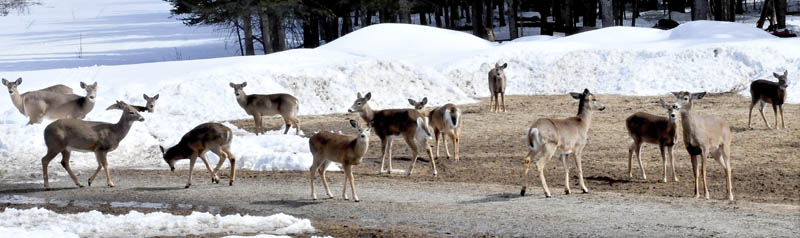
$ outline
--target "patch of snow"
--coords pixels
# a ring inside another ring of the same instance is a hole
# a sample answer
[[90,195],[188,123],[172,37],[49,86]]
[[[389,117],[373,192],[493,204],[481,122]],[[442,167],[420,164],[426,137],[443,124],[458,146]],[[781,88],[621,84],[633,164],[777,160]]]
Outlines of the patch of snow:
[[11,208],[6,208],[0,215],[0,234],[13,237],[103,237],[118,236],[122,234],[135,237],[199,235],[213,233],[261,233],[279,235],[307,233],[316,231],[308,219],[301,219],[280,213],[269,216],[229,215],[225,216],[194,212],[186,216],[180,216],[162,212],[142,213],[133,210],[126,214],[120,215],[110,215],[95,211],[72,214],[61,214],[42,208],[19,209]]

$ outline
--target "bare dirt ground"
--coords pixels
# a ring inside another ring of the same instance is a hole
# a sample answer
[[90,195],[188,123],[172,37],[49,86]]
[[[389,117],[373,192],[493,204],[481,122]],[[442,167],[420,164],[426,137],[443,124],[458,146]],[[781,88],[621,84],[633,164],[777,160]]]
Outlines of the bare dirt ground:
[[[418,161],[413,175],[409,177],[400,174],[378,175],[380,150],[378,138],[373,136],[369,153],[363,163],[355,168],[356,184],[362,203],[341,200],[342,173],[329,173],[334,200],[309,200],[308,172],[266,172],[242,171],[233,187],[205,183],[208,175],[200,168],[195,175],[197,179],[191,190],[182,189],[187,172],[111,170],[118,188],[99,187],[76,189],[65,178],[53,185],[70,189],[43,191],[38,184],[3,184],[0,195],[14,194],[63,200],[159,202],[169,204],[194,204],[222,214],[243,213],[266,215],[282,212],[311,219],[321,234],[345,237],[493,236],[614,236],[652,234],[675,236],[787,236],[800,232],[800,125],[794,119],[800,115],[799,105],[784,105],[787,130],[767,130],[756,110],[753,120],[754,130],[746,130],[749,99],[733,94],[709,95],[696,102],[694,111],[725,117],[734,132],[732,158],[735,202],[724,201],[724,173],[716,161],[708,161],[708,179],[712,200],[694,199],[691,165],[680,135],[674,151],[680,182],[661,183],[661,159],[656,145],[644,145],[642,157],[648,177],[644,181],[635,163],[633,179],[628,177],[627,167],[629,139],[624,127],[624,119],[638,110],[660,115],[666,114],[657,104],[659,97],[672,102],[673,96],[641,97],[597,95],[597,99],[608,108],[604,111],[595,113],[587,147],[584,152],[583,167],[590,193],[563,195],[563,171],[558,157],[549,161],[545,174],[554,197],[545,199],[534,170],[528,197],[519,197],[523,157],[527,151],[523,136],[531,122],[540,117],[569,117],[577,113],[577,101],[566,95],[552,96],[513,96],[507,98],[509,113],[488,112],[488,99],[477,104],[459,105],[463,112],[460,162],[445,158],[444,150],[436,161],[440,176],[434,178],[427,155]],[[355,114],[300,117],[305,135],[322,130],[342,131],[347,134],[355,133],[344,119],[359,117]],[[395,139],[393,168],[407,170],[410,164],[410,151],[402,140]],[[126,212],[125,208],[51,206],[55,210],[69,212],[96,209],[106,212]],[[573,162],[568,160],[573,192],[579,191]],[[265,121],[265,128],[278,129],[282,121],[277,117]],[[253,129],[252,119],[233,122],[249,130]],[[179,214],[183,211],[171,207],[162,210]],[[774,125],[772,113],[768,108],[767,119]],[[325,196],[318,179],[318,195]],[[30,205],[0,204],[0,207]]]

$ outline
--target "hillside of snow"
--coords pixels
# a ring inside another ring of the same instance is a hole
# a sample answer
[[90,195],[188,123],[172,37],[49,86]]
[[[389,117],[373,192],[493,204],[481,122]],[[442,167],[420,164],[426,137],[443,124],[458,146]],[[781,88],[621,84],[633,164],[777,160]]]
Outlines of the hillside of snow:
[[[142,113],[146,121],[136,124],[117,150],[108,155],[113,168],[168,169],[157,147],[174,145],[186,131],[203,122],[250,118],[236,103],[230,83],[248,82],[245,93],[291,93],[300,100],[300,115],[344,113],[354,100],[357,92],[373,92],[371,107],[376,108],[409,108],[406,98],[428,97],[431,105],[473,103],[477,98],[488,96],[487,73],[496,63],[507,63],[508,94],[559,94],[589,88],[598,93],[630,95],[663,95],[671,91],[747,92],[750,82],[758,78],[771,79],[772,72],[789,71],[788,101],[792,103],[800,103],[800,88],[795,80],[800,76],[800,41],[796,39],[778,39],[746,24],[700,21],[687,23],[668,32],[646,28],[611,27],[566,37],[529,37],[501,44],[487,42],[470,34],[425,26],[397,24],[377,24],[356,31],[319,48],[293,50],[267,55],[159,62],[132,64],[121,62],[147,50],[139,49],[124,51],[126,44],[108,45],[110,51],[93,58],[78,59],[67,57],[52,59],[36,58],[51,51],[62,52],[59,47],[46,45],[41,48],[30,45],[25,49],[0,54],[0,77],[12,80],[22,76],[24,83],[18,88],[23,92],[59,83],[73,87],[80,95],[79,81],[99,83],[97,104],[86,120],[116,122],[121,112],[103,110],[117,99],[143,106],[142,94],[160,94],[155,113]],[[41,182],[40,159],[46,152],[41,133],[49,121],[33,126],[25,126],[27,119],[18,113],[7,96],[0,97],[0,160],[8,166],[0,167],[0,180]],[[259,137],[234,127],[235,135],[232,150],[237,157],[237,166],[255,170],[306,170],[311,163],[306,136],[284,135],[276,131]],[[71,165],[77,169],[95,168],[96,164],[93,154],[74,152]],[[35,18],[43,7],[63,15],[67,11],[53,1],[45,1],[45,5],[32,8],[31,15],[17,16]],[[144,11],[164,12],[164,3],[155,4],[153,0],[139,0]],[[1,34],[0,41],[23,46],[21,34]],[[75,25],[88,31],[99,31],[111,26],[82,22]],[[67,179],[57,156],[49,168],[62,179]],[[179,28],[171,25],[174,35],[182,35],[202,28]],[[123,25],[136,25],[139,17],[119,18]],[[79,67],[84,60],[104,65]],[[28,36],[43,37],[44,32],[31,32]],[[179,169],[187,169],[187,161],[177,165]],[[191,42],[172,38],[177,43]],[[179,24],[174,18],[164,20]],[[218,41],[215,49],[224,48]],[[50,22],[50,28],[60,24]]]

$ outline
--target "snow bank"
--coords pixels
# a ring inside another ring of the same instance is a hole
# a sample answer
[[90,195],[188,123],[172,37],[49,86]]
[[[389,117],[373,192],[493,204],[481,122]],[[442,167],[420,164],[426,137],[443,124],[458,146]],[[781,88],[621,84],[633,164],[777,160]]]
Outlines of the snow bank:
[[[154,113],[144,113],[145,121],[135,123],[127,137],[109,157],[112,168],[167,168],[157,149],[159,145],[172,146],[190,129],[203,122],[250,118],[237,104],[229,83],[249,82],[244,91],[251,94],[289,93],[299,98],[301,115],[336,113],[344,113],[354,100],[357,92],[373,92],[371,107],[376,108],[409,108],[406,99],[428,97],[431,105],[473,103],[477,97],[488,97],[487,73],[495,63],[507,63],[508,94],[561,94],[588,88],[597,93],[632,95],[662,95],[672,91],[747,92],[750,82],[758,78],[771,78],[771,72],[789,71],[788,102],[800,103],[800,88],[795,79],[800,76],[800,42],[796,39],[777,39],[741,23],[701,22],[686,23],[670,31],[625,27],[611,27],[560,38],[535,37],[501,44],[490,43],[468,34],[431,27],[396,24],[378,24],[359,30],[319,48],[292,50],[268,55],[109,66],[99,66],[26,71],[25,66],[12,66],[16,71],[0,71],[0,77],[12,79],[23,77],[22,92],[57,83],[73,86],[79,93],[78,81],[99,82],[97,107],[87,116],[88,120],[116,122],[121,112],[102,110],[116,100],[141,105],[145,103],[140,94],[161,94]],[[40,159],[45,153],[42,132],[46,124],[25,126],[26,119],[17,112],[8,96],[0,97],[0,162],[7,165],[0,169],[0,179],[18,181],[22,178],[40,180]],[[229,125],[236,131],[232,150],[242,168],[258,170],[306,170],[312,163],[306,140],[312,131],[303,136],[283,135],[278,131],[256,136]],[[75,152],[71,161],[75,169],[93,169],[96,165],[92,154]],[[49,170],[64,176],[56,161]],[[0,41],[9,36],[0,34]],[[213,164],[217,157],[210,155]]]
[[269,216],[229,215],[223,216],[206,213],[194,212],[186,216],[179,216],[160,212],[156,212],[144,214],[133,210],[123,215],[110,215],[95,211],[85,212],[74,214],[61,214],[42,208],[21,209],[7,208],[0,214],[0,234],[6,237],[115,237],[120,235],[136,237],[199,235],[213,233],[261,233],[275,235],[297,234],[316,231],[308,219],[301,219],[280,213]]

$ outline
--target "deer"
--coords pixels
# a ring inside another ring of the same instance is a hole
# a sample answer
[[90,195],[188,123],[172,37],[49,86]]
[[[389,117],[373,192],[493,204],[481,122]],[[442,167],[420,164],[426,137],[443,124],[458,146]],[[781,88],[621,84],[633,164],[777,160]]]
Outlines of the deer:
[[[491,94],[490,99],[490,111],[494,112],[498,112],[502,107],[502,112],[506,112],[506,106],[504,100],[505,91],[506,85],[506,77],[503,70],[508,66],[507,62],[500,66],[497,62],[495,67],[490,70],[488,74],[488,81],[489,89]],[[498,95],[502,101],[502,105],[498,99]]]
[[361,93],[357,93],[357,98],[348,110],[349,113],[359,113],[360,117],[366,122],[373,122],[372,130],[376,133],[381,141],[382,152],[381,159],[382,157],[381,168],[379,174],[383,173],[384,169],[384,163],[386,159],[388,150],[388,169],[387,173],[391,174],[392,170],[392,157],[391,153],[392,141],[392,137],[402,136],[413,152],[413,159],[410,168],[407,173],[408,177],[412,174],[416,161],[419,156],[417,141],[425,148],[434,171],[433,176],[437,176],[436,164],[432,154],[430,146],[427,144],[427,140],[432,139],[432,135],[425,120],[424,115],[418,111],[413,109],[396,109],[374,110],[367,104],[371,97],[371,92],[368,92],[363,98]]
[[309,147],[313,157],[313,162],[310,168],[311,190],[313,200],[317,200],[314,183],[315,179],[315,173],[318,172],[323,182],[324,187],[329,198],[333,198],[326,179],[326,169],[331,162],[339,163],[343,166],[346,179],[344,183],[343,199],[348,201],[347,190],[347,185],[350,184],[353,198],[355,202],[359,202],[354,183],[354,177],[352,171],[352,166],[360,164],[369,148],[369,140],[372,127],[374,123],[371,121],[366,128],[360,128],[357,121],[351,119],[349,121],[352,127],[358,129],[358,136],[353,136],[345,135],[322,131],[313,135],[309,140]]
[[272,94],[264,95],[260,94],[248,95],[242,89],[247,86],[247,82],[236,84],[232,82],[228,85],[234,89],[237,102],[245,111],[248,115],[252,115],[254,119],[256,130],[256,134],[264,134],[265,131],[261,121],[263,116],[271,116],[280,114],[284,120],[286,125],[284,133],[286,135],[293,124],[296,129],[296,134],[300,135],[300,123],[297,114],[299,110],[299,106],[298,99],[291,95],[287,94]]
[[[17,87],[22,84],[22,79],[21,77],[13,82],[9,82],[6,78],[2,78],[2,84],[7,87],[13,104],[18,110],[18,111],[24,115],[26,115],[24,108],[24,99],[30,92],[20,94]],[[44,91],[69,95],[73,93],[72,88],[62,84],[58,84],[45,88],[34,91]]]
[[59,119],[48,125],[44,131],[44,138],[47,149],[46,155],[41,159],[43,168],[44,187],[49,190],[50,188],[48,178],[48,165],[53,158],[60,153],[62,157],[61,164],[65,169],[74,182],[77,187],[84,187],[79,182],[76,176],[71,169],[69,164],[70,156],[72,151],[88,152],[93,152],[98,163],[98,167],[88,181],[90,187],[101,169],[104,169],[107,179],[107,185],[110,187],[115,187],[110,175],[107,157],[108,153],[114,151],[126,136],[134,122],[141,122],[145,119],[134,109],[121,101],[117,101],[118,106],[123,109],[119,121],[113,124],[104,122],[86,121],[72,118],[64,119]]
[[495,42],[496,40],[496,38],[492,28],[490,27],[485,27],[486,34],[485,39],[486,40],[490,42]]
[[628,150],[629,154],[628,167],[629,177],[633,178],[632,167],[633,154],[635,153],[640,167],[643,179],[647,179],[642,163],[640,151],[642,143],[658,144],[663,163],[663,175],[662,182],[667,183],[667,154],[672,166],[672,175],[675,182],[679,181],[676,170],[673,155],[673,147],[675,143],[677,127],[676,124],[680,108],[678,103],[668,104],[661,98],[658,103],[662,108],[666,109],[668,117],[664,117],[642,112],[638,112],[630,116],[626,120],[626,126],[628,133],[632,140]]
[[[145,94],[143,94],[143,98],[147,101],[146,102],[145,106],[141,106],[131,105],[130,106],[137,110],[139,112],[148,112],[153,113],[155,110],[156,100],[158,100],[159,96],[159,94],[154,95],[156,96],[150,97]],[[122,109],[117,106],[117,104],[111,104],[106,110],[120,110]]]
[[[683,91],[672,93],[677,98],[680,105],[681,123],[683,131],[684,144],[691,158],[695,188],[695,198],[699,198],[700,194],[699,176],[702,176],[704,188],[705,199],[710,199],[706,177],[706,158],[711,157],[716,158],[723,168],[726,179],[726,188],[728,200],[734,200],[734,196],[732,190],[732,178],[730,160],[731,143],[732,135],[730,127],[725,120],[720,117],[695,113],[692,109],[694,100],[702,99],[707,92],[693,93]],[[700,165],[698,168],[698,155],[700,158]]]
[[582,189],[583,193],[588,193],[589,189],[585,186],[581,162],[583,150],[587,144],[588,134],[591,125],[593,110],[601,111],[605,110],[605,106],[596,100],[595,95],[591,93],[587,88],[581,93],[571,92],[570,95],[575,99],[579,100],[578,112],[576,116],[563,119],[540,118],[536,120],[528,130],[526,137],[526,143],[528,146],[528,153],[524,158],[524,165],[522,189],[519,195],[524,196],[528,185],[528,173],[531,159],[537,159],[536,164],[543,189],[546,197],[550,199],[551,195],[543,171],[547,161],[557,152],[561,152],[561,161],[565,171],[565,194],[571,194],[569,179],[569,169],[566,163],[567,157],[571,154],[575,159],[579,180],[579,184]]
[[767,103],[771,103],[775,116],[775,129],[779,129],[778,124],[778,108],[780,111],[781,127],[786,130],[783,109],[783,105],[785,100],[786,94],[788,71],[787,69],[783,74],[773,73],[773,76],[778,79],[778,83],[766,80],[757,80],[751,83],[750,90],[752,100],[750,106],[748,121],[748,128],[752,129],[751,125],[752,113],[753,107],[758,103],[760,103],[759,111],[763,120],[768,128],[772,129],[764,114],[764,109]]
[[[459,137],[460,131],[461,113],[460,109],[450,102],[440,107],[438,107],[428,112],[428,122],[430,127],[432,127],[436,145],[436,158],[440,157],[440,142],[439,138],[441,137],[444,142],[446,154],[449,159],[451,157],[448,147],[446,138],[449,137],[453,143],[455,160],[459,161],[459,145],[460,141]],[[424,97],[420,102],[416,101],[412,99],[408,99],[409,103],[417,110],[422,110],[427,103],[427,97]]]
[[[184,186],[187,190],[192,184],[192,174],[195,163],[198,157],[202,160],[212,177],[212,183],[219,184],[220,180],[216,173],[220,169],[226,158],[230,163],[230,173],[229,186],[233,186],[235,180],[236,170],[236,160],[233,154],[230,150],[230,146],[233,138],[233,133],[229,128],[219,123],[204,123],[195,127],[185,134],[177,144],[170,148],[166,149],[162,146],[159,146],[165,161],[169,166],[171,171],[175,172],[175,162],[182,159],[189,159],[189,174],[188,183]],[[209,151],[216,154],[219,160],[215,168],[212,170],[205,155]]]
[[29,118],[28,125],[36,124],[41,122],[43,117],[47,117],[53,119],[83,119],[94,107],[97,88],[97,82],[90,85],[81,81],[80,85],[86,92],[86,96],[79,96],[73,94],[69,95],[44,91],[38,91],[30,92],[24,99],[24,110],[27,114]]

